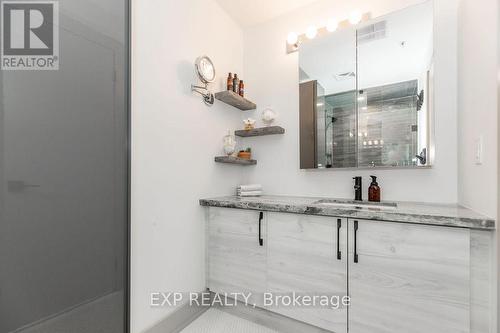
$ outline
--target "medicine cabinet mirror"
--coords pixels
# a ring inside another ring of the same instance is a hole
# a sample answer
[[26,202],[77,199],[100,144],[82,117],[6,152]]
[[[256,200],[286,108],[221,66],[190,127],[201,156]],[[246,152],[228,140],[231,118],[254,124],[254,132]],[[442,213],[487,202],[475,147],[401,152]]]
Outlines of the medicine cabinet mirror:
[[432,99],[433,47],[433,2],[429,1],[400,11],[359,24],[355,27],[340,29],[333,33],[301,43],[299,50],[300,98],[300,169],[335,168],[394,168],[427,167],[432,164]]

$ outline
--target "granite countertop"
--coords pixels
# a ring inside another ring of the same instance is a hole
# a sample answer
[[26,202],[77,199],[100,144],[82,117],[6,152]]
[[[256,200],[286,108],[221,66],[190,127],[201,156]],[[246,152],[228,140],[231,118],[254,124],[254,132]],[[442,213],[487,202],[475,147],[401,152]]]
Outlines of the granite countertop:
[[331,206],[315,203],[319,200],[324,200],[330,198],[308,197],[268,196],[240,198],[236,196],[201,199],[200,205],[205,206],[244,209],[313,215],[384,221],[421,224],[487,230],[495,230],[496,226],[495,220],[479,214],[458,205],[444,205],[408,202],[397,202],[397,208],[388,210],[375,207],[365,208]]

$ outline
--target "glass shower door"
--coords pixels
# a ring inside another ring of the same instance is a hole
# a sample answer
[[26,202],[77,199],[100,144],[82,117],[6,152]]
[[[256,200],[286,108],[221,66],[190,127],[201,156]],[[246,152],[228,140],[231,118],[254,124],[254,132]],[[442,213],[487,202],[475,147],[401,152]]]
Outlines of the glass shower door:
[[128,156],[127,49],[126,17],[128,2],[124,0],[97,1],[88,0],[37,1],[51,6],[33,7],[31,1],[2,2],[2,67],[0,77],[0,333],[19,332],[101,332],[116,333],[126,331],[127,309]]

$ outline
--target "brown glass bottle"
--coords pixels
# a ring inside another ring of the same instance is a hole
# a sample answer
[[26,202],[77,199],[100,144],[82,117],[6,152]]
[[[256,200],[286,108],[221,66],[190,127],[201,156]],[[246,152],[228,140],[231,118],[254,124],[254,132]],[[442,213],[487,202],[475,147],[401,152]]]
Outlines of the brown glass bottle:
[[243,80],[240,80],[239,85],[238,91],[240,96],[243,97],[244,97],[244,84]]
[[369,201],[372,202],[380,202],[381,200],[381,190],[377,182],[377,177],[375,176],[369,176],[372,178],[372,182],[369,188]]
[[238,91],[239,85],[239,80],[237,74],[234,74],[233,83],[233,92],[234,92],[238,94],[240,92]]
[[233,78],[232,73],[229,73],[227,80],[227,89],[228,91],[232,91],[233,89]]

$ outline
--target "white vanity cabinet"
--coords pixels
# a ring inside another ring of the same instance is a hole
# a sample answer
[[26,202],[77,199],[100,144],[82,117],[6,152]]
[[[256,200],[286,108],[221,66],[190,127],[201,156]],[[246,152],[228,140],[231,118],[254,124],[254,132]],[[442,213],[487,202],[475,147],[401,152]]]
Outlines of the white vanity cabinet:
[[[267,284],[267,291],[276,294],[289,294],[293,292],[311,295],[322,295],[343,297],[347,295],[347,219],[331,218],[297,214],[275,213],[267,212],[268,233]],[[347,333],[347,307],[340,307],[339,309],[306,307],[279,307],[271,310],[321,328],[338,333]]]
[[210,207],[208,211],[207,270],[207,284],[212,292],[250,292],[258,297],[252,301],[262,307],[262,293],[291,294],[350,296],[349,308],[334,309],[303,307],[266,307],[266,309],[335,333],[490,333],[492,234],[488,231],[463,228],[380,221],[347,219],[323,216]]
[[470,332],[470,293],[470,229],[429,226],[400,223],[354,220],[349,220],[349,292],[351,299],[349,310],[349,333],[451,333]]
[[259,300],[266,287],[266,278],[267,242],[265,238],[266,224],[264,213],[250,210],[230,209],[210,207],[208,211],[207,267],[207,285],[210,290],[216,293],[251,293],[257,297],[250,300],[261,306]]

